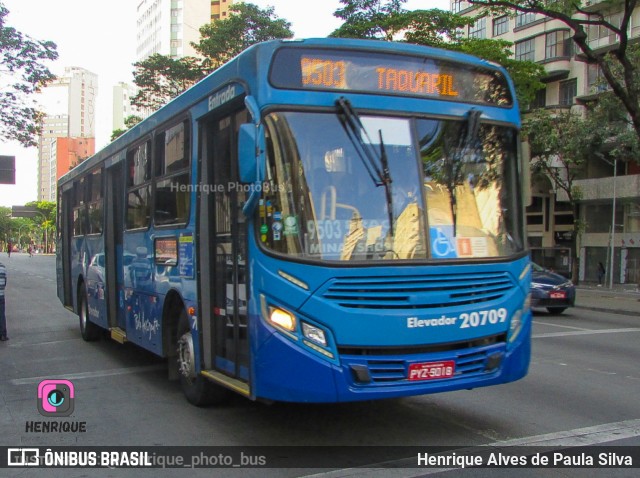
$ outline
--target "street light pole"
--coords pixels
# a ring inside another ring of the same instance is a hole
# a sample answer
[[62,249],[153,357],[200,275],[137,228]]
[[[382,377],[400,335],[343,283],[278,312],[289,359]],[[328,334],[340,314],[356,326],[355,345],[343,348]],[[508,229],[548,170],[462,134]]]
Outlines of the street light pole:
[[614,165],[613,188],[612,213],[611,238],[611,249],[609,287],[611,289],[613,289],[614,263],[614,258],[615,244],[614,240],[615,236],[615,228],[616,220],[615,222],[616,204],[616,189],[617,167],[617,158],[614,158]]

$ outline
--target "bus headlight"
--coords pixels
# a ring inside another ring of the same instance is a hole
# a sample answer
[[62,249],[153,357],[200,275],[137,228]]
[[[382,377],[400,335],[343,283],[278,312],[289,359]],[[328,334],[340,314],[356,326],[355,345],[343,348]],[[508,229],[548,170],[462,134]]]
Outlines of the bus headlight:
[[508,340],[510,343],[514,342],[520,332],[522,325],[522,311],[518,309],[514,314],[511,320],[510,324]]
[[304,337],[324,347],[327,347],[327,341],[323,330],[315,326],[309,324],[305,322],[301,322],[302,330]]
[[269,313],[268,320],[274,325],[288,331],[293,332],[296,328],[296,320],[295,316],[288,312],[282,309],[275,307],[269,307]]

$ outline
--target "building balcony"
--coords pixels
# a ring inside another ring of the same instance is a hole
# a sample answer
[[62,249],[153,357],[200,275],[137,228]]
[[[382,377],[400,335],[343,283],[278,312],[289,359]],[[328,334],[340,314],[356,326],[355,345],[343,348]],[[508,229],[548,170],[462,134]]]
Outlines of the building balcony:
[[544,65],[546,72],[545,76],[541,80],[542,82],[547,83],[562,80],[568,78],[571,70],[571,57],[562,56],[560,57],[551,58],[540,61],[539,63]]
[[598,38],[589,39],[588,42],[589,47],[595,51],[607,51],[618,45],[619,41],[619,35],[611,34]]
[[[603,178],[587,179],[574,181],[574,186],[581,188],[582,196],[581,202],[613,200],[614,182],[614,177],[605,177]],[[616,199],[632,199],[640,197],[640,174],[634,175],[617,176],[615,179],[615,189]],[[557,195],[557,200],[565,202],[568,201],[567,194],[562,190],[558,190]]]

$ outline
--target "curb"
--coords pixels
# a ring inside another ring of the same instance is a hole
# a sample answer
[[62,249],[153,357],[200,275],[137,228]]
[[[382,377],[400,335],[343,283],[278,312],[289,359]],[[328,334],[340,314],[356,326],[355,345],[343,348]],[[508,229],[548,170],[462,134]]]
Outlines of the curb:
[[627,310],[623,309],[613,309],[601,307],[594,307],[583,305],[574,305],[574,308],[594,311],[614,314],[621,315],[638,315],[638,311]]

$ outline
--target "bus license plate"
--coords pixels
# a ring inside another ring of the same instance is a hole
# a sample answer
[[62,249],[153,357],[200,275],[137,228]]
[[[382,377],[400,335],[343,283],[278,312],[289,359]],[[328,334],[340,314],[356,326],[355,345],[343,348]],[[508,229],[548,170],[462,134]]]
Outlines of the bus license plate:
[[559,292],[551,292],[550,294],[550,298],[557,299],[565,299],[566,297],[566,292],[562,291],[557,291]]
[[439,379],[449,378],[453,377],[455,368],[455,361],[450,361],[432,362],[411,364],[409,367],[408,379],[412,381]]

